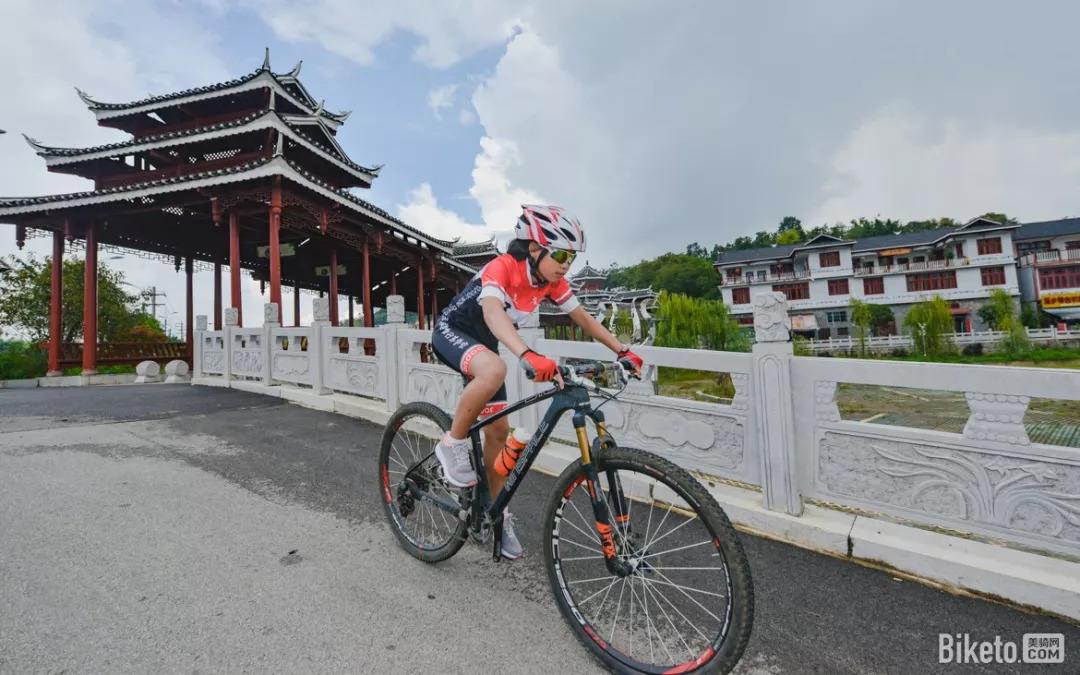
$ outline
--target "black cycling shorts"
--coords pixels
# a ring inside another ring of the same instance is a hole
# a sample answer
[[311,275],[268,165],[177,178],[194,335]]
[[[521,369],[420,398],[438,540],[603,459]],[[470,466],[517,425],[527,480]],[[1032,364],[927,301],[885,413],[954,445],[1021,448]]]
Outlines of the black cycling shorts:
[[[439,360],[463,376],[467,384],[473,377],[470,370],[470,363],[477,353],[485,349],[498,355],[498,342],[491,344],[468,334],[460,329],[452,326],[441,315],[434,326],[431,343],[434,353]],[[507,407],[507,394],[504,382],[495,393],[480,413],[481,418],[488,417],[501,411]]]

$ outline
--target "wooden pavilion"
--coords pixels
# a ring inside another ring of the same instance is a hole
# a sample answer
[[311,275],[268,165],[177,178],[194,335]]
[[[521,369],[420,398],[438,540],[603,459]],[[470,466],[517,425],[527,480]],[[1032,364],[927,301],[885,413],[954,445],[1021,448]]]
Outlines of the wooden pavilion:
[[131,137],[121,142],[86,148],[54,147],[26,138],[50,171],[93,179],[92,191],[24,198],[0,198],[0,223],[14,223],[20,249],[30,229],[52,234],[53,248],[49,373],[59,375],[61,270],[66,240],[84,245],[86,260],[82,373],[94,374],[97,362],[96,296],[97,255],[100,246],[117,247],[172,262],[187,274],[186,333],[189,362],[193,335],[192,273],[195,267],[214,270],[214,328],[222,324],[222,265],[229,267],[229,304],[241,314],[241,268],[269,285],[270,301],[282,306],[282,286],[292,286],[295,315],[299,316],[300,288],[329,293],[332,321],[339,324],[337,297],[347,295],[351,325],[354,297],[363,304],[365,325],[372,325],[374,311],[391,294],[403,295],[422,326],[476,272],[473,266],[454,257],[457,242],[438,239],[397,219],[352,191],[370,187],[381,167],[360,165],[349,158],[335,136],[349,114],[331,112],[313,98],[299,79],[300,64],[285,74],[271,71],[268,51],[261,66],[252,73],[230,81],[125,103],[106,103],[77,91],[100,125],[125,131]]

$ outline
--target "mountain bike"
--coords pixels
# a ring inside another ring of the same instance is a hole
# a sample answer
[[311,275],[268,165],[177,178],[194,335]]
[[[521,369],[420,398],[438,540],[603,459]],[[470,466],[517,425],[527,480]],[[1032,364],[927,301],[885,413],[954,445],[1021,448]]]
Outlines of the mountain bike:
[[[670,461],[652,453],[618,446],[606,428],[602,405],[617,398],[628,382],[626,365],[593,363],[560,368],[565,383],[521,400],[470,427],[473,466],[477,468],[478,484],[461,490],[446,484],[433,448],[453,421],[446,412],[427,402],[406,403],[390,418],[382,439],[379,460],[379,490],[394,533],[408,554],[429,563],[444,561],[457,553],[468,539],[492,543],[494,560],[501,560],[502,513],[563,414],[570,412],[580,454],[558,477],[542,515],[543,561],[559,610],[579,640],[607,667],[617,672],[649,673],[728,672],[739,660],[749,639],[753,618],[753,589],[748,561],[729,518],[697,479]],[[551,404],[507,478],[503,489],[493,498],[489,495],[479,430],[501,417],[551,398]],[[623,387],[613,394],[595,383],[594,377],[614,376]],[[593,421],[595,436],[589,441],[585,420]],[[591,397],[605,399],[594,408]]]

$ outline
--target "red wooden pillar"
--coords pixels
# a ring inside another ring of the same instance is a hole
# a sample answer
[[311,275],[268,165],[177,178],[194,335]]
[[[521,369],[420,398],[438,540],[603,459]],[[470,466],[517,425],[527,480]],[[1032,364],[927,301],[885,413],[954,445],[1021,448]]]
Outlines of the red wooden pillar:
[[397,272],[390,278],[390,288],[389,295],[398,295],[397,288]]
[[237,326],[243,326],[240,278],[241,272],[239,218],[238,214],[231,211],[229,215],[230,253],[229,263],[230,269],[231,299],[231,307],[237,310]]
[[297,284],[294,288],[294,327],[300,327],[300,288]]
[[193,260],[189,255],[185,260],[186,292],[185,337],[186,346],[185,349],[186,358],[190,366],[193,366],[194,324],[193,293]]
[[[364,311],[364,327],[374,327],[374,311],[372,306],[371,291],[370,256],[369,240],[365,238],[362,249],[363,261],[363,265],[362,282],[363,286],[362,295],[362,300]],[[392,278],[391,283],[391,294],[396,294],[396,282]]]
[[222,329],[222,289],[221,264],[215,261],[214,266],[214,312],[213,323],[215,332]]
[[423,260],[422,256],[418,256],[417,269],[418,288],[417,293],[418,321],[418,328],[422,330],[426,328],[424,281]]
[[85,263],[84,288],[83,343],[82,375],[96,375],[97,339],[97,225],[92,221],[86,225],[85,234],[85,248],[86,252]]
[[53,232],[53,248],[51,274],[50,318],[50,333],[47,376],[58,376],[62,374],[59,363],[62,335],[62,313],[64,236],[62,232]]
[[354,297],[350,294],[348,297],[348,326],[351,327],[354,325]]
[[438,313],[437,288],[433,288],[431,294],[431,315],[433,324],[437,319]]
[[339,325],[339,305],[338,290],[337,267],[337,256],[336,249],[332,249],[330,255],[329,304],[331,325],[335,326]]
[[[280,176],[275,176],[271,196],[269,233],[270,279],[270,301],[277,304],[279,316],[279,324],[281,317],[281,276],[280,253],[280,227],[282,207],[282,201],[281,180]],[[332,274],[332,284],[336,282]]]

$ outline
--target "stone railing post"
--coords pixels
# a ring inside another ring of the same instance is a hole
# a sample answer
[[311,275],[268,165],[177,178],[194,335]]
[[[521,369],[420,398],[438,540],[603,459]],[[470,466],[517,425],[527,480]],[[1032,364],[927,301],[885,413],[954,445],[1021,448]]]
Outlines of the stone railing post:
[[793,403],[791,387],[791,368],[793,349],[789,333],[791,323],[788,314],[786,297],[777,291],[756,296],[753,310],[756,341],[752,348],[753,406],[753,426],[762,463],[762,484],[765,508],[801,516],[803,508],[798,482]]
[[237,327],[239,319],[238,308],[224,308],[223,344],[224,342],[224,357],[223,376],[226,382],[231,384],[233,359],[232,360],[233,341],[233,331]]
[[308,348],[308,353],[312,371],[312,389],[315,394],[327,394],[331,391],[325,386],[326,376],[323,355],[328,346],[324,344],[324,329],[330,326],[330,307],[328,298],[313,298],[313,320],[311,325],[312,335]]
[[196,326],[194,332],[193,359],[192,368],[192,380],[203,377],[203,349],[207,327],[207,315],[198,315],[196,318]]
[[264,318],[262,332],[263,376],[263,384],[269,386],[273,384],[273,375],[272,360],[274,352],[272,343],[274,339],[273,331],[280,325],[279,320],[278,307],[278,303],[264,303]]
[[403,379],[403,374],[400,370],[403,366],[399,358],[400,347],[399,340],[399,331],[405,327],[405,310],[404,297],[399,295],[389,295],[386,301],[386,323],[383,327],[384,337],[381,348],[377,350],[377,356],[380,372],[385,379],[386,404],[389,411],[394,412],[400,405],[400,384]]

